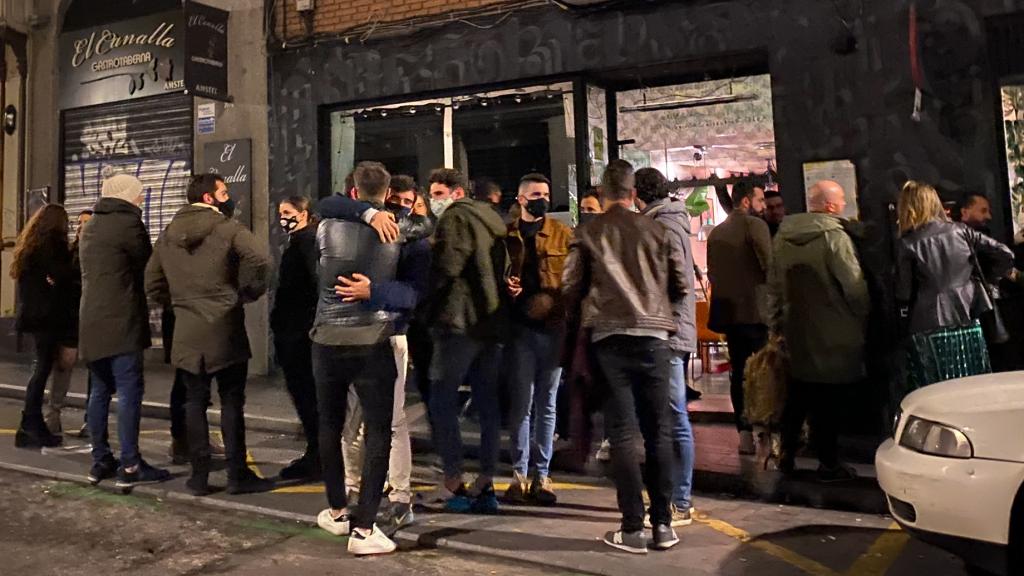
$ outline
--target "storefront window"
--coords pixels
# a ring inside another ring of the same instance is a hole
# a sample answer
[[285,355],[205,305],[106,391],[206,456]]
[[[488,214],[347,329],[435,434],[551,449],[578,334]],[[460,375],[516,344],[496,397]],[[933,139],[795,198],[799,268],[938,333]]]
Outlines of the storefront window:
[[418,101],[385,106],[335,112],[331,114],[331,170],[333,191],[344,190],[344,180],[358,162],[366,160],[380,161],[394,174],[409,174],[423,187],[432,170],[439,167],[453,167],[463,172],[471,182],[493,181],[501,188],[505,207],[513,205],[519,179],[528,172],[540,172],[552,179],[552,204],[554,210],[568,212],[571,192],[575,187],[575,158],[571,106],[571,84],[559,84],[466,95],[436,100]]
[[1007,158],[1010,204],[1013,223],[1013,230],[1015,234],[1024,228],[1024,86],[1005,86],[1002,90],[1002,96]]

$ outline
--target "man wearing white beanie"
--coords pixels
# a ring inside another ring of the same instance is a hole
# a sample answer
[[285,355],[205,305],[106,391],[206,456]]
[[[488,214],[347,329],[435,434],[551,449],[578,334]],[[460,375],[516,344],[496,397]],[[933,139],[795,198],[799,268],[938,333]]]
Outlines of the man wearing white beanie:
[[[142,183],[133,176],[117,173],[104,181],[99,202],[94,206],[94,218],[84,230],[79,244],[83,284],[80,315],[80,355],[89,365],[93,383],[88,402],[87,417],[92,445],[93,464],[88,477],[93,484],[117,476],[116,485],[121,488],[164,481],[170,478],[168,471],[150,466],[140,456],[138,442],[143,392],[143,351],[151,345],[147,302],[144,289],[144,270],[152,251],[148,233],[142,221],[140,207],[144,199]],[[111,396],[116,393],[119,400],[118,435],[121,453],[121,461],[113,457],[107,438],[107,428]]]

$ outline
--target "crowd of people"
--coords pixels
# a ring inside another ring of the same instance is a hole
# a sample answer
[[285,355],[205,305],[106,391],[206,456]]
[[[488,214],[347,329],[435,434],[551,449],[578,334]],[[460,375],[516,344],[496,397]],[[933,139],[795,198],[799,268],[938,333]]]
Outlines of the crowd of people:
[[[581,198],[576,230],[551,216],[551,181],[539,172],[522,176],[511,215],[501,209],[501,190],[491,182],[471,187],[456,169],[436,169],[422,192],[411,177],[391,174],[380,162],[360,162],[343,191],[318,202],[296,195],[278,205],[279,225],[288,238],[279,263],[270,319],[276,356],[305,436],[305,451],[278,473],[281,480],[324,483],[328,503],[317,524],[332,535],[349,535],[348,550],[359,556],[394,551],[390,534],[413,521],[412,456],[405,397],[409,374],[425,404],[443,474],[437,495],[449,512],[495,514],[500,506],[495,488],[502,423],[507,421],[513,476],[502,502],[555,505],[558,499],[551,474],[560,384],[570,387],[570,434],[581,460],[590,455],[591,409],[600,407],[622,521],[603,541],[633,554],[677,545],[676,528],[691,524],[694,436],[688,413],[687,367],[697,348],[696,285],[690,212],[661,172],[614,159],[603,174],[601,185]],[[152,245],[142,219],[143,184],[128,174],[106,178],[99,202],[79,219],[73,242],[65,209],[53,203],[36,212],[19,238],[11,269],[18,288],[17,330],[34,335],[36,359],[15,444],[28,449],[60,445],[60,412],[77,357],[90,368],[86,429],[92,444],[91,482],[113,479],[119,488],[168,480],[168,471],[147,464],[137,448],[144,386],[142,353],[150,344],[150,309],[163,309],[165,349],[176,372],[172,402],[174,457],[192,466],[186,489],[198,496],[210,494],[211,459],[224,457],[230,495],[269,491],[275,484],[247,468],[244,411],[249,350],[243,306],[264,296],[271,284],[269,250],[232,217],[234,202],[222,177],[205,173],[190,180],[187,202]],[[865,379],[865,328],[872,305],[860,248],[845,219],[846,195],[840,184],[823,180],[807,191],[807,213],[787,215],[780,193],[742,179],[726,198],[731,213],[707,237],[711,329],[725,335],[731,368],[730,390],[742,454],[754,454],[756,440],[744,409],[747,361],[773,339],[786,342],[789,388],[782,425],[782,471],[792,472],[807,419],[822,481],[841,481],[856,474],[837,457],[842,391]],[[903,304],[910,386],[992,370],[988,348],[1007,344],[995,286],[1019,281],[1011,250],[980,231],[990,217],[984,196],[969,196],[952,223],[933,187],[911,181],[900,192],[897,299]],[[480,427],[479,472],[468,485],[464,476],[460,387],[467,386]],[[207,415],[213,381],[217,381],[224,446],[211,445]],[[111,397],[118,396],[118,457],[111,452],[106,429]],[[52,371],[54,381],[45,418],[44,389]]]

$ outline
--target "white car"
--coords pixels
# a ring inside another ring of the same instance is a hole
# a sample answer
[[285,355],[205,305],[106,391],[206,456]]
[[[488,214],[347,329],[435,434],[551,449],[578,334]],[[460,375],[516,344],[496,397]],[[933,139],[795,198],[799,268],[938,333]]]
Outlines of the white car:
[[971,568],[983,572],[1011,575],[1024,574],[1024,371],[972,377],[935,384],[915,391],[904,399],[894,427],[894,437],[885,441],[876,452],[877,480],[887,497],[892,515],[909,533],[961,556]]

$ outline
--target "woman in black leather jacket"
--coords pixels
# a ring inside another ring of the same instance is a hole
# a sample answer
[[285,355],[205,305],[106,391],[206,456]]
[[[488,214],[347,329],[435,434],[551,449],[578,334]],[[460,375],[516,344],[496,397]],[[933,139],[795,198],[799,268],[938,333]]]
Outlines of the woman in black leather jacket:
[[1006,246],[963,225],[949,222],[939,197],[933,186],[909,180],[902,189],[898,207],[900,235],[897,297],[907,323],[912,343],[910,352],[909,383],[912,388],[950,379],[990,372],[991,367],[984,337],[978,319],[993,308],[986,283],[995,282],[1012,271],[1013,254]]

